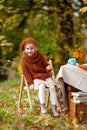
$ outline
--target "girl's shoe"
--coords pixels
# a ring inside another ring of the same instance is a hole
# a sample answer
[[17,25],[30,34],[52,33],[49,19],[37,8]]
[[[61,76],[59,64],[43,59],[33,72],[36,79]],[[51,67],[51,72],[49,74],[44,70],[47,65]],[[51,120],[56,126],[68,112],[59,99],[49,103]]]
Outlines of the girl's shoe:
[[58,117],[59,115],[59,113],[55,111],[56,112],[53,112],[54,117]]
[[57,111],[56,105],[52,105],[52,110],[54,117],[58,117],[60,115]]
[[41,114],[46,114],[47,112],[47,108],[46,110],[45,104],[42,104],[41,107]]

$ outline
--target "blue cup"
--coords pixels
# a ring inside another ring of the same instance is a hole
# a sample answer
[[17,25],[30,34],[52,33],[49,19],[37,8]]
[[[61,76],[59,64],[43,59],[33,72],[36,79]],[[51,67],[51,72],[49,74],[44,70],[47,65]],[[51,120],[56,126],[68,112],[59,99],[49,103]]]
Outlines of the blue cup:
[[68,64],[72,66],[76,64],[77,62],[75,58],[71,58],[68,60]]

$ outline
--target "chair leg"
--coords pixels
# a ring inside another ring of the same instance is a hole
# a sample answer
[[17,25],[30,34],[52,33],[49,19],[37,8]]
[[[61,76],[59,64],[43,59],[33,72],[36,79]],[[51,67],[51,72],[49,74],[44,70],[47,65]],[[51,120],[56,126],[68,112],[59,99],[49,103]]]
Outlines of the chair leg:
[[21,105],[22,93],[23,89],[24,81],[23,75],[22,74],[21,83],[20,89],[19,100],[18,106],[20,109]]
[[46,107],[48,107],[49,103],[50,94],[49,90],[47,90],[48,92],[46,102]]
[[21,108],[21,104],[22,94],[24,86],[24,84],[27,88],[28,100],[31,110],[32,108],[32,103],[31,99],[30,92],[27,82],[23,75],[22,74],[21,83],[20,90],[19,99],[18,108]]
[[29,104],[31,109],[33,109],[32,104],[32,102],[30,94],[30,89],[27,83],[26,79],[25,78],[25,83],[27,88],[28,100]]

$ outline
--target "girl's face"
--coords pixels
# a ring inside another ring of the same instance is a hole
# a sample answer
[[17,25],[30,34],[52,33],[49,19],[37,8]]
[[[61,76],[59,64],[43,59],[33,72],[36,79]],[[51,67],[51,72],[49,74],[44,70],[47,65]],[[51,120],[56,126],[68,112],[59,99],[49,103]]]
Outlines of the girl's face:
[[37,52],[37,47],[32,43],[28,43],[30,44],[27,44],[25,48],[25,53],[26,51],[27,55],[31,56],[32,55],[36,52]]

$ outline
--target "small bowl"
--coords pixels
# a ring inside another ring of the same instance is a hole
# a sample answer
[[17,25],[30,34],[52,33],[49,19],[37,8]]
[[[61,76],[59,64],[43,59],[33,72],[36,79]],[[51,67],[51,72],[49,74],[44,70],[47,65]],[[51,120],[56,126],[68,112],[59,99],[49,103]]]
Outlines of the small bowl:
[[68,60],[68,64],[72,66],[76,64],[77,62],[75,58],[71,58]]

